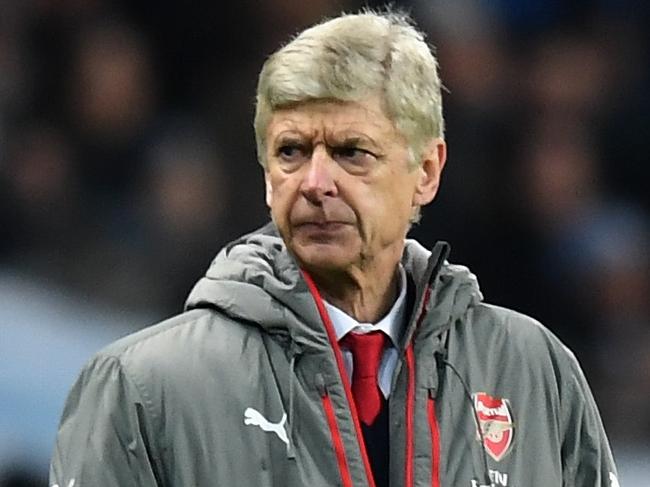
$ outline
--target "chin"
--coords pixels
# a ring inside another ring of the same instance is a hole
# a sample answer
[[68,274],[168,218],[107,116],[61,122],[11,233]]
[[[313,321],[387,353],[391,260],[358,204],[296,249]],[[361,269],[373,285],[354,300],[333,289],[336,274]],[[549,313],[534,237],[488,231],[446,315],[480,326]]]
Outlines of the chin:
[[349,248],[324,244],[310,244],[306,246],[298,246],[292,250],[301,267],[308,271],[323,271],[327,272],[342,271],[350,267],[355,260],[355,256],[351,253]]

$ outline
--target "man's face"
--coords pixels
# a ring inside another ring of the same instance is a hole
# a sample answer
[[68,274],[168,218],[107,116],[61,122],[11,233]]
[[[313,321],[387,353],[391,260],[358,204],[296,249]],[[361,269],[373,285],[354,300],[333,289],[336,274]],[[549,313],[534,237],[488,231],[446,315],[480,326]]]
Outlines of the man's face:
[[403,250],[403,242],[415,207],[426,204],[434,197],[444,159],[444,142],[436,138],[432,146],[433,161],[428,159],[421,168],[409,168],[407,142],[383,112],[380,96],[372,96],[358,102],[312,101],[274,112],[266,132],[266,200],[281,236],[302,267],[311,271],[349,272],[354,267],[361,269],[379,258],[383,261],[398,260]]

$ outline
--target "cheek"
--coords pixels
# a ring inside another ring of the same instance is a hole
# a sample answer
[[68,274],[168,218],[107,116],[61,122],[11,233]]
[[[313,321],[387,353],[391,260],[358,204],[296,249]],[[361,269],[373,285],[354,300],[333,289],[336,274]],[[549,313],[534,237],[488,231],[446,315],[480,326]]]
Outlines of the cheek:
[[411,204],[413,186],[413,182],[412,178],[400,171],[392,171],[385,176],[380,184],[376,185],[375,193],[379,196],[380,194],[386,206],[390,206],[396,210],[403,206]]
[[369,194],[371,203],[367,205],[368,209],[372,212],[379,227],[379,232],[383,234],[403,233],[404,229],[408,228],[409,222],[412,212],[412,195],[410,191],[411,185],[411,181],[405,178],[395,177],[391,182],[386,184],[379,191],[379,188]]
[[268,203],[275,221],[277,222],[287,220],[291,209],[292,201],[294,200],[290,186],[290,181],[278,177],[270,178],[270,190],[266,190],[268,196],[270,191],[270,197]]

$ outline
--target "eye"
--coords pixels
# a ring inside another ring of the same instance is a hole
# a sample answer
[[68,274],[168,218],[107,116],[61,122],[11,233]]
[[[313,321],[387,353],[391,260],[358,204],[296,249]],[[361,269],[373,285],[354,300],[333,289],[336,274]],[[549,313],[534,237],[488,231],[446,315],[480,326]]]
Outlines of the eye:
[[337,153],[341,158],[352,159],[363,157],[367,152],[355,147],[343,147],[336,149],[335,153]]
[[286,169],[293,169],[298,167],[310,157],[309,150],[304,146],[298,143],[286,143],[281,145],[275,150],[275,155],[280,165]]
[[301,148],[295,145],[284,145],[279,147],[277,151],[277,155],[282,158],[287,159],[291,159],[301,155],[302,153]]
[[378,156],[368,150],[360,148],[356,146],[343,146],[341,147],[336,147],[332,149],[332,157],[349,172],[356,173],[364,172],[370,169],[377,160]]

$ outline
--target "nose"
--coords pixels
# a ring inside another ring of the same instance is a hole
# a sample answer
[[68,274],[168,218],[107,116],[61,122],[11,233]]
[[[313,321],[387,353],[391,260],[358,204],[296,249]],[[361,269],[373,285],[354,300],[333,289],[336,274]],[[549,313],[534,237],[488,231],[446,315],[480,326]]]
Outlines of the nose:
[[332,160],[325,147],[317,144],[312,153],[311,159],[307,165],[301,185],[300,190],[304,197],[311,203],[315,205],[320,206],[325,198],[330,197],[334,197],[338,194],[338,190],[333,172],[335,169],[335,161]]

